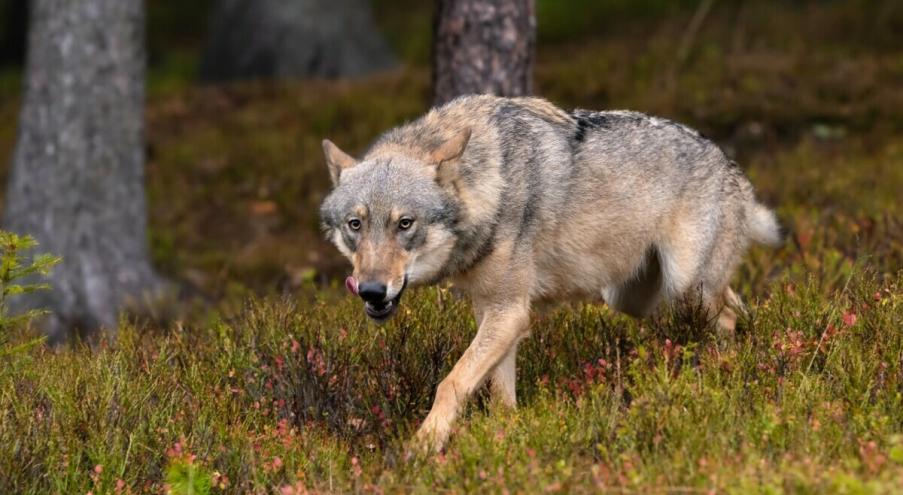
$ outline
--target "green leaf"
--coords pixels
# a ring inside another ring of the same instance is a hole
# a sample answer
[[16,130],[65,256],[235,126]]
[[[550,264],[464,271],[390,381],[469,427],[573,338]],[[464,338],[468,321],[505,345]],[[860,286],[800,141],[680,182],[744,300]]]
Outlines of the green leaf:
[[890,449],[889,454],[889,458],[894,462],[899,464],[903,464],[903,445],[896,445]]
[[166,478],[167,482],[170,486],[171,493],[175,495],[205,495],[210,493],[212,482],[211,476],[202,469],[199,465],[181,460],[176,460],[166,469]]

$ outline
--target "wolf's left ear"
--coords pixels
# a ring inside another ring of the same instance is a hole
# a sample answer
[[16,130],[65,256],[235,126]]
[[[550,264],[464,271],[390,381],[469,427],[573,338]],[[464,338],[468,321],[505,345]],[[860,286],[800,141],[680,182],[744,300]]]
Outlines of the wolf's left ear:
[[343,170],[350,168],[357,164],[357,160],[352,157],[340,149],[328,139],[323,139],[322,144],[333,186],[337,186],[339,182],[339,178]]
[[466,128],[440,145],[430,153],[430,160],[437,166],[437,178],[442,182],[451,182],[456,175],[456,167],[454,162],[462,155],[468,143],[471,136],[471,128]]
[[469,141],[471,134],[471,129],[467,128],[458,132],[455,136],[441,144],[431,152],[430,157],[432,162],[438,165],[444,162],[450,161],[460,157],[463,153]]

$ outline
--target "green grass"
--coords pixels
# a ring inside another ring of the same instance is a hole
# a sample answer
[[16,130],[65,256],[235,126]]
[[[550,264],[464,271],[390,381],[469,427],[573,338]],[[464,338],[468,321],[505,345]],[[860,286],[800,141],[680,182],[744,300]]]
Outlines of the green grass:
[[[537,64],[536,91],[567,107],[632,108],[671,117],[702,129],[735,157],[790,232],[786,245],[776,250],[753,248],[733,283],[751,309],[733,341],[721,341],[692,308],[674,307],[655,319],[637,322],[600,306],[573,303],[537,313],[518,359],[518,410],[498,408],[483,391],[468,408],[443,456],[429,459],[406,459],[404,443],[428,411],[434,389],[476,332],[469,307],[443,287],[411,291],[396,319],[382,328],[367,322],[359,302],[340,292],[338,281],[348,268],[317,230],[316,209],[328,186],[319,143],[326,136],[356,154],[380,131],[423,113],[430,99],[425,36],[415,34],[399,70],[359,81],[254,84],[198,88],[190,84],[194,67],[186,51],[166,56],[152,74],[147,123],[151,243],[155,263],[165,275],[185,288],[181,299],[148,318],[125,317],[117,339],[56,349],[37,346],[0,360],[0,493],[162,493],[169,486],[174,493],[434,492],[689,493],[898,493],[903,483],[903,150],[900,89],[899,14],[891,2],[797,3],[783,11],[755,2],[718,2],[682,64],[674,60],[693,5],[677,7],[652,0],[637,3],[674,13],[666,19],[649,17],[624,2],[578,2],[646,26],[641,34],[620,28],[591,34],[595,23],[583,20],[575,28],[587,38],[568,39],[565,6],[540,1],[541,44]],[[18,108],[16,74],[10,71],[0,86],[0,155],[12,153]],[[421,7],[397,14],[377,12],[398,45],[426,15]],[[31,329],[14,331],[9,345],[31,341]]]

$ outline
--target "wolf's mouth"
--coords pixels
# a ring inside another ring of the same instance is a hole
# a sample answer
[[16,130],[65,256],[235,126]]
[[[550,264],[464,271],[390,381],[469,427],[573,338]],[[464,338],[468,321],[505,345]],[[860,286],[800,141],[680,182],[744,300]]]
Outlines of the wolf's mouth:
[[376,303],[365,302],[364,307],[367,316],[376,321],[381,323],[389,319],[394,314],[398,307],[401,297],[404,292],[407,285],[407,277],[405,276],[402,288],[401,288],[396,296],[388,302]]

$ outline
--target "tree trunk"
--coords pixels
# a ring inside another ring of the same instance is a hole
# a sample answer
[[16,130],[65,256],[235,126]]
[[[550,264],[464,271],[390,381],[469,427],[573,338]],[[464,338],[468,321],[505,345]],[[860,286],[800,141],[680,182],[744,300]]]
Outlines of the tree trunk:
[[433,46],[433,80],[434,104],[439,105],[463,94],[494,94],[502,96],[522,96],[532,93],[532,74],[536,32],[536,24],[534,0],[438,0],[436,12]]
[[62,340],[73,327],[86,332],[100,327],[115,329],[120,309],[162,287],[150,264],[146,236],[143,128],[145,62],[144,43],[144,0],[33,0],[32,5],[23,101],[7,197],[4,226],[14,232],[32,234],[40,244],[40,250],[64,257],[49,279],[53,290],[32,294],[20,301],[18,309],[38,307],[51,310],[47,329],[53,340]]
[[211,30],[201,67],[201,78],[207,81],[223,81],[245,79],[276,79],[314,77],[337,78],[358,76],[389,68],[394,64],[394,58],[374,24],[369,0],[220,0],[215,9]]

